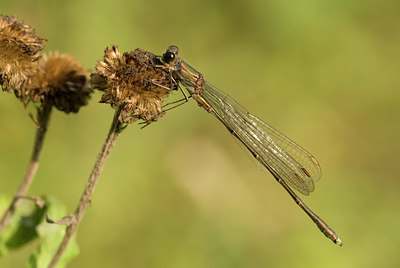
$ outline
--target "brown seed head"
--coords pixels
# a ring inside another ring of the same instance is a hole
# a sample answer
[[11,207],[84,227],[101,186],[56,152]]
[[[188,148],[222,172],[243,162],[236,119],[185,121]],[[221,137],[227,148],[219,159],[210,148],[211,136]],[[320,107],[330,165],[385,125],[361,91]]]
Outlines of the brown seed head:
[[88,86],[87,71],[76,59],[69,55],[55,52],[43,56],[39,61],[39,67],[36,73],[31,76],[27,88],[27,94],[32,101],[48,104],[54,106],[58,109],[67,113],[73,112],[76,113],[82,105],[86,105],[92,91],[92,89]]
[[43,43],[44,39],[36,35],[34,29],[20,21],[19,21],[13,16],[8,16],[0,15],[0,82],[3,90],[8,91],[14,90],[15,94],[20,98],[25,97],[23,85],[33,70],[37,69],[37,61],[39,58],[38,52],[44,48]]
[[151,53],[138,48],[131,52],[125,53],[121,56],[118,47],[113,45],[105,50],[104,60],[98,62],[96,68],[97,72],[91,75],[91,79],[92,87],[105,92],[99,102],[108,103],[115,109],[121,109],[119,120],[124,123],[131,123],[141,119],[148,123],[155,121],[163,115],[162,107],[163,99],[169,95],[171,91],[170,78],[169,73],[164,69],[156,66],[162,64],[158,58]]

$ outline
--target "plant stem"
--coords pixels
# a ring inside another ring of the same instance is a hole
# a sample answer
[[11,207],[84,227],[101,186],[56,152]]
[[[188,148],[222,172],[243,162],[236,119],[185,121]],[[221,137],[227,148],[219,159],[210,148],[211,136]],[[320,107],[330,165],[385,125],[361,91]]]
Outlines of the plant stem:
[[124,128],[123,124],[117,119],[120,113],[119,108],[115,113],[107,138],[103,146],[101,151],[98,156],[94,167],[85,188],[71,221],[68,226],[64,238],[52,260],[49,267],[55,267],[66,248],[72,236],[75,232],[79,224],[83,217],[87,207],[91,201],[91,197],[94,192],[96,184],[101,173],[106,160],[114,146],[119,135]]
[[20,185],[8,209],[7,209],[0,222],[0,235],[4,229],[7,225],[11,218],[14,212],[20,203],[21,197],[25,196],[28,190],[34,179],[39,163],[40,156],[46,132],[50,117],[52,106],[47,104],[43,104],[37,111],[37,117],[38,127],[35,138],[34,145],[30,161],[25,175],[23,180]]

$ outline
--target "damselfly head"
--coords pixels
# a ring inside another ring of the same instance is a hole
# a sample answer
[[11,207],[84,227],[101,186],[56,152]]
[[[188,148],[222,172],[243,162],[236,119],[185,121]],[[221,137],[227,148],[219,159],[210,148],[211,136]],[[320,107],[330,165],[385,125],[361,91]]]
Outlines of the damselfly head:
[[171,63],[177,58],[178,52],[179,50],[177,46],[173,45],[172,45],[168,47],[167,51],[163,54],[162,59],[163,62],[167,64]]

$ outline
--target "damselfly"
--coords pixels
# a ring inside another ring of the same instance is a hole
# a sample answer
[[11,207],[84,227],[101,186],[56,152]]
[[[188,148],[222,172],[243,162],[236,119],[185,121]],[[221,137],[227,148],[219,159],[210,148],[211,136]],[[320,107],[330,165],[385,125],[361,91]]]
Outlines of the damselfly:
[[188,97],[179,85],[182,85],[186,89],[190,97],[197,101],[199,105],[212,114],[247,148],[257,161],[271,173],[290,195],[293,199],[315,223],[324,235],[330,239],[335,243],[341,246],[342,242],[333,230],[318,216],[312,211],[305,204],[294,192],[291,187],[308,196],[314,189],[314,182],[320,179],[321,175],[321,169],[316,159],[308,152],[291,140],[255,116],[249,113],[238,103],[226,94],[216,88],[205,81],[203,75],[188,64],[178,57],[178,47],[174,46],[170,46],[161,58],[165,68],[170,72],[171,82],[171,86],[179,87],[183,93],[187,102]]

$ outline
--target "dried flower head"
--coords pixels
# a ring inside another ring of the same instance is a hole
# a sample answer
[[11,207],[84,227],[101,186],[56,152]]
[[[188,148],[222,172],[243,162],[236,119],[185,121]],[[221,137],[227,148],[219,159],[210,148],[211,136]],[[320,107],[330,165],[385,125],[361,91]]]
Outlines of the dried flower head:
[[99,102],[108,103],[115,109],[120,109],[119,121],[125,123],[132,123],[139,119],[144,120],[147,124],[155,121],[163,115],[162,106],[163,100],[171,91],[170,77],[168,72],[164,69],[156,66],[162,64],[156,56],[149,52],[139,49],[121,55],[117,46],[112,46],[106,49],[103,61],[99,61],[96,67],[97,72],[91,75],[91,79],[92,87],[105,92]]
[[39,67],[36,73],[31,76],[27,88],[27,93],[30,99],[35,102],[39,102],[54,106],[58,109],[67,113],[73,112],[77,113],[81,106],[86,105],[92,91],[92,89],[88,86],[87,71],[76,59],[69,55],[65,54],[60,54],[55,52],[43,56],[39,61]]
[[36,35],[34,29],[20,21],[19,21],[13,16],[8,16],[0,15],[0,80],[3,90],[8,91],[14,90],[15,94],[20,98],[24,98],[24,88],[21,86],[26,82],[27,78],[33,70],[37,69],[37,61],[40,57],[37,53],[44,48],[43,43],[44,39]]

